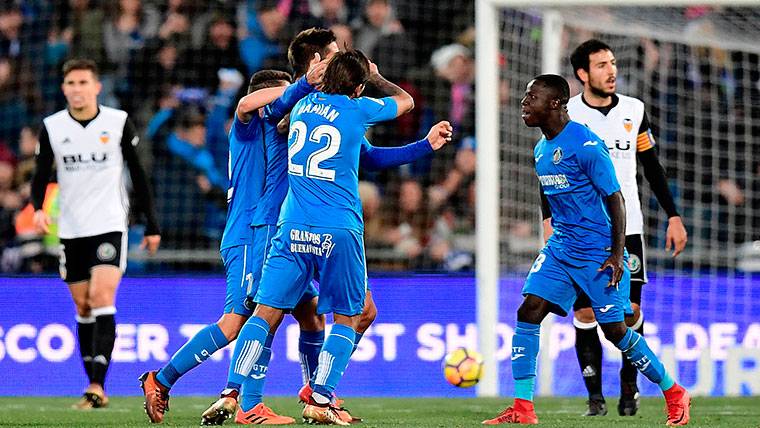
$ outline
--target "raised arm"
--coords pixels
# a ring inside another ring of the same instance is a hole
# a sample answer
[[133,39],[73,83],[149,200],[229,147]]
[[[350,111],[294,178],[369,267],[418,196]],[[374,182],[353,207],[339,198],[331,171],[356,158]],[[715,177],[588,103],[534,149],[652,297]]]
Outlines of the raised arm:
[[274,87],[261,89],[244,96],[239,102],[236,109],[236,113],[237,117],[241,122],[246,123],[250,122],[254,112],[272,102],[279,97],[285,92],[286,87]]
[[379,72],[376,64],[370,62],[370,77],[368,82],[372,84],[386,96],[393,98],[396,102],[397,106],[396,118],[410,111],[414,108],[414,101],[411,95],[401,88],[383,77]]

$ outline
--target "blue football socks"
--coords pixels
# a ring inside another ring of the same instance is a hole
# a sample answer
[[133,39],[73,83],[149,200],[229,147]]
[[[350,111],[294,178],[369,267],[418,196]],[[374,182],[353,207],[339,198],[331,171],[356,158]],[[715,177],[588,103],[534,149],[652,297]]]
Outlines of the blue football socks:
[[301,330],[300,332],[298,345],[300,362],[302,371],[302,376],[303,384],[306,384],[312,377],[318,366],[319,353],[321,352],[325,339],[325,331],[323,330],[314,332]]
[[[259,317],[253,316],[246,323],[240,331],[229,367],[227,388],[240,390],[241,386],[249,375],[263,352],[269,335],[270,326],[265,320]],[[265,373],[268,367],[268,361],[266,365],[261,370]]]
[[354,346],[356,332],[353,329],[347,326],[339,324],[334,324],[330,332],[319,355],[319,364],[313,379],[313,388],[314,392],[329,400],[333,398],[333,393],[347,366]]
[[263,392],[268,366],[271,356],[271,348],[274,337],[272,334],[268,334],[263,349],[251,372],[244,382],[240,394],[240,406],[243,411],[247,412],[262,401],[263,397]]
[[229,342],[217,324],[210,324],[202,329],[197,333],[173,355],[169,362],[157,373],[157,380],[164,386],[171,388],[178,379],[190,370],[209,358],[216,351],[226,346]]
[[534,393],[536,375],[537,359],[540,341],[540,324],[534,324],[525,322],[517,321],[515,331],[512,340],[512,357],[511,355],[513,377],[515,381],[515,398],[532,401]]
[[633,330],[628,328],[626,333],[622,340],[616,345],[637,369],[652,382],[658,384],[663,391],[670,389],[674,385],[674,381],[665,369],[663,364],[649,347],[645,339]]

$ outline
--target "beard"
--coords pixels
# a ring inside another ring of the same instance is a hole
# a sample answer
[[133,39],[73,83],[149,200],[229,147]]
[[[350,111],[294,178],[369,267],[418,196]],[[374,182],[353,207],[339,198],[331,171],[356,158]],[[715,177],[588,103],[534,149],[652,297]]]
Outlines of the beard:
[[589,85],[589,90],[590,88],[591,93],[598,97],[603,98],[611,97],[615,92],[614,91],[607,91],[594,85]]

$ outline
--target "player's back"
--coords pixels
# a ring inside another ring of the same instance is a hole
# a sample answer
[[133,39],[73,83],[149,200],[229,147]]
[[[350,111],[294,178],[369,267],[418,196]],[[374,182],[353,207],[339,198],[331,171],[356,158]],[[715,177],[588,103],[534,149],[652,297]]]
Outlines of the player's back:
[[336,227],[363,231],[361,203],[358,193],[358,167],[362,140],[368,125],[395,117],[397,108],[396,103],[391,98],[375,99],[366,97],[354,98],[339,94],[313,93],[299,101],[292,110],[288,143],[288,176],[289,188],[280,217],[280,223],[291,222],[314,226]]
[[534,150],[534,155],[538,177],[551,209],[554,232],[547,245],[561,246],[583,251],[602,251],[611,246],[611,223],[606,207],[605,197],[620,190],[610,158],[608,150],[601,139],[583,125],[572,121],[554,138],[549,140],[544,137],[537,144]]
[[249,123],[242,123],[236,115],[229,136],[229,149],[228,172],[230,182],[227,195],[228,205],[227,219],[221,245],[222,249],[238,245],[250,244],[252,239],[250,226],[255,207],[261,197],[265,184],[264,143],[262,129],[262,120],[258,114],[254,114]]

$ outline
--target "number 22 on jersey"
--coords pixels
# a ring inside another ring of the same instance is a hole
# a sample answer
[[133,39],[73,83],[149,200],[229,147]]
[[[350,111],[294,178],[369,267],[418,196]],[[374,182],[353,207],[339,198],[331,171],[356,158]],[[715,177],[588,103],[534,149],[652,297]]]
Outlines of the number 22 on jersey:
[[[305,163],[306,171],[306,177],[322,180],[331,181],[335,180],[335,171],[330,169],[320,168],[320,163],[331,158],[336,155],[340,147],[341,141],[341,134],[334,126],[328,125],[319,125],[312,130],[308,137],[309,142],[316,144],[320,144],[324,138],[326,145],[312,152],[308,157]],[[293,143],[288,149],[288,172],[293,175],[300,176],[304,176],[304,165],[298,164],[293,161],[294,156],[304,149],[306,145],[308,129],[306,125],[303,121],[297,121],[291,124],[288,139],[295,139]]]

